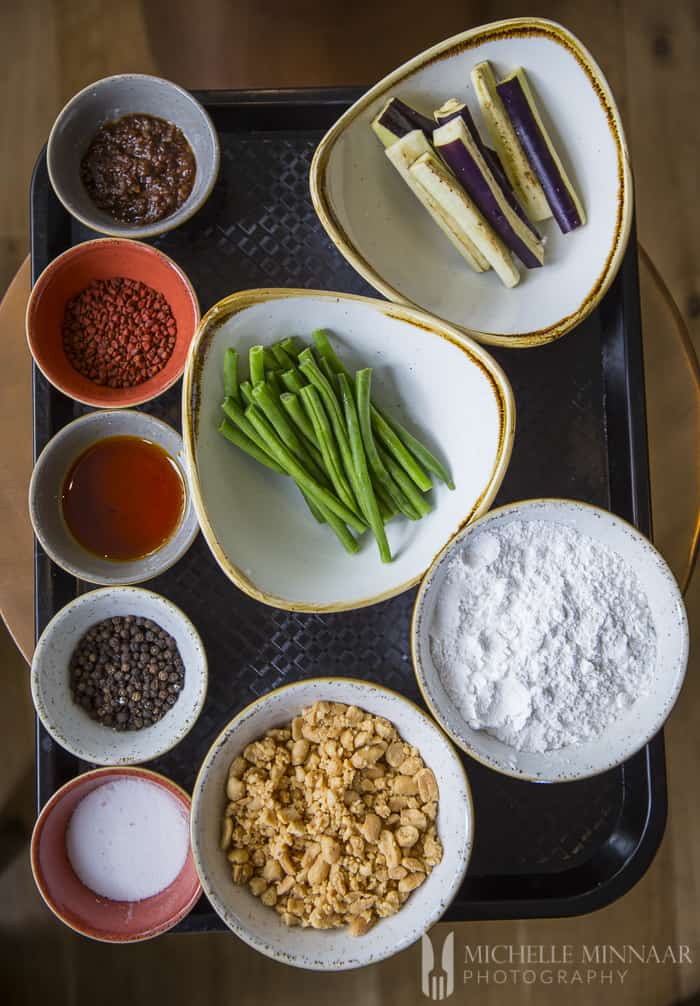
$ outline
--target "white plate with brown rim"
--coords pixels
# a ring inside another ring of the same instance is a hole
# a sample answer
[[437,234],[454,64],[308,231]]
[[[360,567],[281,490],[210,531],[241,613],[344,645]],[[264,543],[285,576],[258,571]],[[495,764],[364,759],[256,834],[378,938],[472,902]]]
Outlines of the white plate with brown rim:
[[[203,318],[190,349],[183,387],[183,439],[193,501],[204,536],[221,569],[236,585],[258,601],[287,610],[325,612],[356,609],[395,596],[418,582],[434,557],[461,527],[489,508],[508,466],[514,433],[515,407],[508,379],[486,351],[453,328],[419,312],[372,299],[331,292],[275,289],[239,292],[219,302]],[[367,532],[356,555],[347,554],[327,528],[315,522],[291,480],[268,470],[225,440],[218,432],[224,391],[222,369],[224,349],[235,346],[241,356],[242,377],[247,374],[247,352],[253,344],[267,345],[293,334],[311,343],[311,333],[320,327],[329,331],[335,348],[351,371],[365,365],[373,368],[373,399],[441,455],[451,471],[456,490],[438,484],[431,493],[433,510],[417,523],[396,517],[386,528],[394,560],[383,565]]]
[[[400,66],[370,89],[334,125],[320,142],[311,165],[310,186],[316,213],[339,251],[368,282],[393,302],[417,306],[457,326],[480,341],[514,347],[534,346],[557,339],[578,324],[597,306],[615,276],[628,241],[632,217],[633,193],[628,151],[620,116],[610,89],[596,61],[576,37],[561,25],[538,18],[518,18],[480,26],[441,42]],[[538,269],[521,269],[521,283],[507,290],[493,273],[472,273],[419,204],[387,158],[369,124],[390,96],[397,96],[431,117],[434,109],[453,96],[467,102],[486,139],[470,77],[473,66],[488,59],[501,77],[523,65],[553,140],[581,198],[587,217],[585,225],[565,236],[551,219],[538,226],[546,238],[545,265]]]

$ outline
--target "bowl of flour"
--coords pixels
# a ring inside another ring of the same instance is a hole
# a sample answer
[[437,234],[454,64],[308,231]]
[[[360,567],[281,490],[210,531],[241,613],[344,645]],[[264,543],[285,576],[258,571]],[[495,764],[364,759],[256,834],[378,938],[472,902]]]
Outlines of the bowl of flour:
[[459,533],[435,559],[418,592],[412,627],[412,653],[417,680],[428,706],[447,733],[467,753],[496,770],[533,781],[552,782],[588,777],[618,765],[638,751],[662,726],[679,694],[688,661],[688,627],[682,597],[668,565],[650,542],[631,525],[607,511],[582,503],[555,498],[518,502],[489,512]]

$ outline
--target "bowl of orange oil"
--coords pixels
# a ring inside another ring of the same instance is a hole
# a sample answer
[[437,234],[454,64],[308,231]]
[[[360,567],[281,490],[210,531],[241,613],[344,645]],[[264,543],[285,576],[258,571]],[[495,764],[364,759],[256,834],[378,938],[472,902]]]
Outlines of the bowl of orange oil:
[[184,555],[196,537],[198,525],[187,482],[181,437],[173,428],[157,418],[139,411],[120,410],[90,413],[69,423],[45,446],[34,467],[29,490],[29,509],[33,529],[43,550],[60,567],[83,581],[107,586],[140,583],[166,571]]

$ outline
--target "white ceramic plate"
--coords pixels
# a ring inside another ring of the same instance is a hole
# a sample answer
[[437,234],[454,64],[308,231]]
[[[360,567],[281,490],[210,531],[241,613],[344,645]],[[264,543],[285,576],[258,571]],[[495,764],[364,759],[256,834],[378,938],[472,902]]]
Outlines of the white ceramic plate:
[[[320,143],[311,166],[311,194],[321,222],[342,254],[376,289],[395,302],[416,305],[456,325],[480,340],[512,346],[538,345],[563,335],[590,313],[607,290],[621,262],[631,223],[633,195],[626,143],[619,114],[602,72],[584,46],[561,25],[537,18],[519,18],[478,27],[442,42],[412,59],[377,83],[337,121]],[[521,269],[521,285],[508,291],[493,273],[473,274],[428,216],[388,160],[369,123],[390,96],[398,96],[428,115],[450,97],[466,100],[481,127],[478,103],[469,79],[472,67],[488,59],[502,76],[520,65],[524,66],[554,140],[582,200],[588,223],[570,235],[562,235],[552,219],[541,225],[547,240],[545,266],[534,270]]]
[[[557,782],[583,778],[603,772],[623,762],[644,746],[662,727],[676,700],[683,682],[688,658],[688,626],[683,600],[675,580],[664,559],[644,536],[627,522],[607,511],[583,503],[556,499],[544,499],[519,502],[494,510],[462,532],[437,559],[423,582],[416,598],[411,641],[415,671],[423,696],[437,720],[463,750],[490,767],[509,775],[544,782]],[[636,574],[648,598],[657,636],[656,668],[649,694],[641,697],[597,738],[582,744],[543,753],[517,751],[484,731],[472,729],[455,708],[439,678],[431,657],[429,635],[433,612],[450,558],[468,536],[489,527],[501,526],[513,521],[544,521],[569,526],[616,551]]]
[[[418,312],[361,297],[325,292],[272,290],[243,292],[222,300],[203,318],[190,350],[183,389],[183,434],[191,488],[202,531],[220,567],[242,589],[259,601],[288,610],[335,611],[362,607],[401,593],[419,580],[438,551],[467,522],[488,508],[501,482],[510,456],[514,427],[514,404],[508,381],[499,367],[484,350],[452,329]],[[442,483],[432,491],[434,510],[418,523],[396,517],[386,529],[395,561],[382,565],[370,535],[365,533],[360,553],[348,555],[328,529],[314,521],[293,482],[260,466],[218,434],[223,396],[222,366],[225,347],[235,346],[241,354],[241,374],[248,374],[247,351],[255,343],[269,344],[293,333],[311,342],[311,333],[320,327],[331,331],[333,344],[350,369],[373,366],[373,396],[387,411],[423,438],[448,463],[457,489],[451,492]]]
[[[199,530],[185,471],[182,438],[172,427],[147,413],[134,410],[113,410],[88,413],[63,427],[48,443],[38,458],[32,473],[29,490],[29,511],[34,532],[44,550],[56,564],[78,578],[91,583],[110,585],[137,583],[152,578],[168,569],[184,555],[193,542]],[[158,549],[146,556],[130,561],[112,561],[89,552],[78,543],[69,530],[63,516],[60,500],[65,479],[72,465],[89,446],[106,437],[124,435],[140,437],[157,444],[176,461],[182,477],[186,496],[180,523],[170,538]]]
[[[316,970],[343,970],[363,966],[386,958],[411,945],[440,918],[461,886],[473,845],[474,820],[471,793],[460,758],[446,737],[418,707],[402,696],[376,684],[350,679],[319,678],[295,683],[266,694],[242,711],[221,733],[205,757],[193,790],[191,820],[191,846],[204,892],[223,921],[244,941],[268,956],[293,966]],[[274,911],[264,905],[245,888],[232,884],[230,865],[220,847],[221,820],[226,802],[225,787],[230,763],[245,747],[271,727],[285,725],[304,708],[320,700],[351,704],[392,721],[405,741],[417,747],[427,765],[434,772],[440,792],[437,825],[444,858],[396,915],[379,921],[365,937],[353,937],[342,929],[321,931],[286,927]]]
[[[199,716],[206,696],[208,675],[206,655],[199,634],[184,613],[167,599],[153,592],[137,587],[118,586],[94,590],[79,596],[59,611],[48,624],[37,643],[31,666],[31,690],[36,711],[47,730],[60,745],[82,760],[96,765],[129,765],[151,760],[168,751],[188,733]],[[72,654],[82,636],[90,627],[107,618],[132,614],[153,620],[174,638],[185,667],[184,686],[176,702],[157,723],[139,730],[120,732],[95,721],[72,699],[69,683],[69,665]]]

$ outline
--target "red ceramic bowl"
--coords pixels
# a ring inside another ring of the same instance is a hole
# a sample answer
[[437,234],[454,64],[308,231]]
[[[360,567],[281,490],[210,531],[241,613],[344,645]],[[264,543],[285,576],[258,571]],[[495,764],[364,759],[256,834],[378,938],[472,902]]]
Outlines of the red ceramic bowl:
[[[144,403],[166,391],[182,374],[189,346],[199,320],[200,312],[196,295],[185,274],[173,260],[154,247],[130,239],[104,238],[85,242],[69,249],[50,263],[34,285],[27,308],[26,329],[29,347],[36,364],[49,381],[66,395],[87,405],[108,408],[128,407]],[[67,302],[94,280],[122,277],[140,281],[162,293],[169,303],[177,324],[176,342],[171,357],[159,373],[138,386],[127,389],[111,389],[96,384],[76,371],[65,356],[62,341],[62,323]]]
[[138,902],[118,902],[96,895],[78,879],[68,859],[65,846],[65,834],[70,818],[79,801],[94,789],[105,783],[128,777],[142,778],[169,791],[190,814],[190,797],[174,783],[155,772],[138,767],[94,769],[68,782],[51,797],[42,810],[34,828],[31,844],[31,863],[35,882],[45,902],[58,919],[80,934],[102,942],[123,943],[142,941],[158,935],[170,929],[186,916],[200,897],[201,890],[191,851],[180,873],[170,886],[158,894]]

